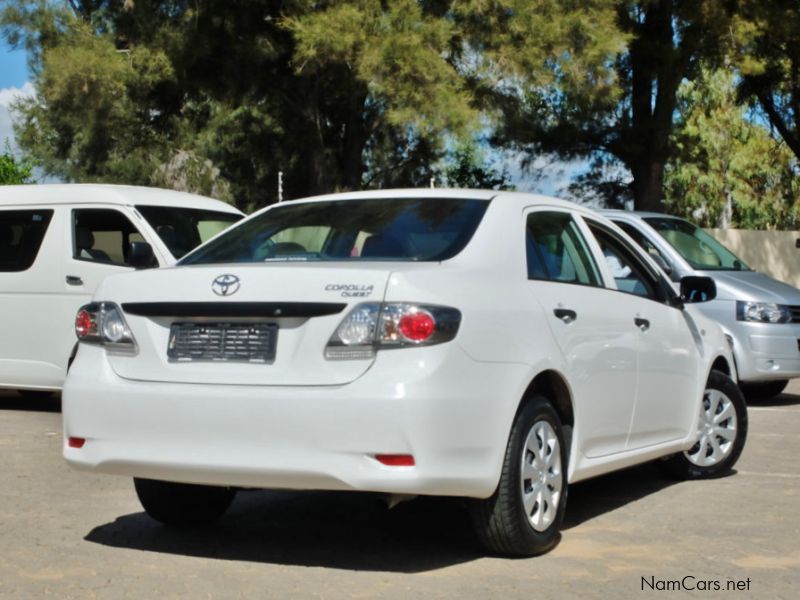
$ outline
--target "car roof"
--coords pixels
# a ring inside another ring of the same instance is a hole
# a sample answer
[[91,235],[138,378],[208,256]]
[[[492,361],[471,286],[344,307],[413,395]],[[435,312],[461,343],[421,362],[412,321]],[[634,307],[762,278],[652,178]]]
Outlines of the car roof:
[[633,211],[618,209],[599,209],[598,212],[611,219],[616,216],[628,216],[640,219],[653,218],[665,218],[669,219],[684,220],[680,217],[664,213],[649,211]]
[[514,202],[523,207],[539,203],[571,209],[590,210],[588,207],[569,201],[547,196],[531,193],[461,188],[401,188],[328,194],[288,200],[280,204],[299,202],[348,201],[352,200],[375,199],[397,200],[411,198],[456,198],[460,199],[489,200],[497,199],[506,202]]
[[17,205],[109,204],[128,205],[145,204],[143,205],[204,209],[239,214],[243,214],[233,206],[218,200],[194,194],[150,187],[106,184],[29,184],[0,186],[0,206]]

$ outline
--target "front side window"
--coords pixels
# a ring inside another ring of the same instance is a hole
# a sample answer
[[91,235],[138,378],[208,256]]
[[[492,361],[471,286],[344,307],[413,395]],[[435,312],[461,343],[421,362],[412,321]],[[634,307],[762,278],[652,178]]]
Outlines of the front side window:
[[615,281],[618,290],[658,301],[665,301],[665,292],[658,277],[650,272],[647,266],[623,240],[601,225],[587,221],[591,231],[602,251],[607,265]]
[[288,202],[271,209],[223,234],[183,260],[180,264],[241,263],[279,261],[439,261],[451,258],[460,252],[471,239],[490,202],[483,200],[444,198],[359,199],[301,203]]
[[127,217],[119,211],[110,209],[81,209],[73,211],[73,259],[123,266],[128,266],[127,258],[131,242],[141,242],[146,241]]
[[20,272],[29,269],[33,264],[37,256],[53,214],[53,210],[2,210],[0,214],[0,272]]
[[724,270],[747,271],[751,270],[745,263],[702,229],[682,219],[659,217],[649,217],[644,220],[660,234],[693,268],[701,270]]
[[526,250],[529,279],[545,280],[586,285],[600,286],[600,279],[594,261],[576,224],[568,213],[556,212],[534,212],[527,217],[526,238]]
[[136,205],[136,208],[154,230],[173,256],[177,259],[182,257],[193,249],[224,230],[243,217],[234,213],[186,208],[162,206]]

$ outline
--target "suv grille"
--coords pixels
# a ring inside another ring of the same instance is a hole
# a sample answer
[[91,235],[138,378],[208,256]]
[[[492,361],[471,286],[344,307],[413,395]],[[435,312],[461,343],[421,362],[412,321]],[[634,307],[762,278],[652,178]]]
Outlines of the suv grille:
[[265,363],[273,361],[275,356],[278,328],[276,324],[260,323],[184,323],[173,323],[170,332],[167,354],[170,361],[232,361]]
[[790,311],[791,309],[792,318],[792,322],[795,323],[800,323],[800,306],[789,306]]

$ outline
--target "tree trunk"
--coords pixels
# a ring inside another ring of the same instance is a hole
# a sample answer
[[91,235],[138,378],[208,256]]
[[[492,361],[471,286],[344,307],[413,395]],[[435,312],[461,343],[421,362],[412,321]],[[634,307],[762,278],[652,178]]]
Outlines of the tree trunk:
[[672,128],[678,87],[687,70],[689,57],[692,53],[694,40],[685,38],[675,47],[674,14],[673,0],[658,0],[646,6],[644,20],[637,26],[636,37],[630,47],[631,89],[631,126],[625,134],[623,160],[633,173],[634,210],[664,212],[663,186],[666,162],[669,156],[669,139]]
[[634,209],[638,211],[664,212],[663,198],[663,185],[666,159],[652,156],[643,156],[631,165],[633,180]]
[[361,189],[364,170],[364,151],[368,136],[368,130],[366,122],[368,111],[366,106],[367,92],[365,87],[360,93],[354,93],[348,108],[349,113],[342,142],[341,159],[341,166],[342,186],[345,190],[352,191]]

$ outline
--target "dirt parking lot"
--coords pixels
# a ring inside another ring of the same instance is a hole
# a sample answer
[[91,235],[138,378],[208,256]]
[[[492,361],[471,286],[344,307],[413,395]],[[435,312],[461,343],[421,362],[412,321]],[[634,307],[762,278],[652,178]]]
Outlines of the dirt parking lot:
[[128,479],[72,472],[61,459],[61,418],[58,401],[33,402],[0,390],[0,597],[117,598],[287,598],[438,598],[620,598],[653,596],[797,598],[800,591],[800,383],[794,382],[783,396],[750,408],[750,436],[735,475],[713,481],[676,483],[664,478],[653,464],[572,486],[561,543],[547,556],[518,561],[482,556],[470,534],[468,519],[459,501],[426,499],[404,504],[388,512],[377,497],[355,494],[252,491],[240,494],[231,510],[212,528],[201,531],[174,531],[161,526],[143,514]]

